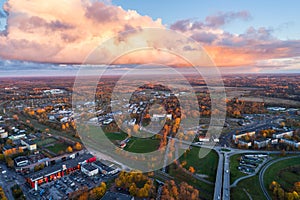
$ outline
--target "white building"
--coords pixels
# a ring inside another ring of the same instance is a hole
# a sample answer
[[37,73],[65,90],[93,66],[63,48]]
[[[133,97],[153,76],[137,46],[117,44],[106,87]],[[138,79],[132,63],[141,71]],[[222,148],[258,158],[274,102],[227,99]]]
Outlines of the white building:
[[276,139],[283,138],[285,136],[293,136],[293,131],[287,131],[289,132],[275,133],[273,134],[273,138],[278,138]]
[[243,132],[235,134],[232,136],[233,140],[239,139],[243,137],[248,135],[250,137],[254,135],[255,135],[255,131],[251,131],[253,132]]
[[286,139],[281,139],[281,143],[282,142],[291,146],[296,147],[294,148],[299,148],[300,144],[300,142]]
[[91,164],[89,163],[85,164],[81,166],[81,171],[85,174],[89,176],[93,176],[99,173],[99,169]]
[[29,160],[25,157],[23,156],[21,156],[14,159],[14,160],[16,164],[16,166],[21,167],[21,166],[25,166],[29,164]]
[[243,146],[251,147],[252,145],[251,141],[239,140],[238,143],[239,144]]
[[258,148],[262,148],[265,147],[270,143],[271,139],[267,138],[266,139],[262,139],[256,140],[254,141],[254,145],[257,145]]
[[37,147],[36,143],[30,140],[21,140],[21,144],[26,146],[28,150],[32,151],[37,149]]

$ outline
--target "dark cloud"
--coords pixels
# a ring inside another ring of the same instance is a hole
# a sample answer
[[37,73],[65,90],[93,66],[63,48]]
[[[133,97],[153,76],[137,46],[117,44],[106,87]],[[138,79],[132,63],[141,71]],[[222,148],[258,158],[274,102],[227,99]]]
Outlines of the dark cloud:
[[187,45],[183,47],[183,50],[186,51],[196,51],[197,49],[190,46],[191,45]]
[[251,16],[247,11],[242,11],[238,12],[225,12],[227,13],[219,12],[218,14],[209,16],[203,21],[205,22],[199,21],[192,21],[189,19],[180,20],[176,22],[170,26],[170,29],[179,31],[184,32],[188,30],[197,30],[208,28],[217,28],[231,22],[232,21],[237,19],[248,20],[252,17]]
[[204,43],[211,43],[218,38],[215,34],[211,33],[201,32],[200,33],[196,33],[191,36],[191,38],[199,42]]
[[62,21],[56,20],[48,22],[45,20],[37,16],[34,16],[22,21],[19,26],[20,30],[31,32],[31,31],[36,29],[37,28],[46,28],[47,30],[54,31],[65,30],[74,28],[73,27],[73,26],[69,24],[61,22]]
[[249,13],[250,12],[245,11],[242,11],[238,12],[221,12],[215,15],[213,15],[206,17],[205,22],[206,26],[213,27],[219,27],[224,25],[234,20],[239,19],[245,20],[249,20],[251,17]]
[[85,15],[86,15],[86,17],[94,20],[97,22],[106,22],[117,21],[118,19],[118,8],[113,6],[105,5],[104,3],[100,2],[94,2],[91,6],[87,7]]
[[188,19],[184,20],[180,20],[176,22],[170,26],[170,29],[179,31],[183,32],[187,31],[190,27],[189,28],[190,20]]

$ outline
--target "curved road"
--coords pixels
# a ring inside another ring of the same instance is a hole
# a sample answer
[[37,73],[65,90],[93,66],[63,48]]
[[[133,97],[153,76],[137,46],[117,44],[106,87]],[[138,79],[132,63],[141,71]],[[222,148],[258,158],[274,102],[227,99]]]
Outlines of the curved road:
[[296,156],[282,158],[275,160],[272,161],[268,163],[264,166],[263,167],[259,174],[259,178],[260,186],[265,196],[268,200],[272,200],[272,199],[268,193],[267,189],[265,188],[264,181],[264,175],[266,171],[269,167],[277,162],[285,160],[299,157],[300,159],[300,155]]

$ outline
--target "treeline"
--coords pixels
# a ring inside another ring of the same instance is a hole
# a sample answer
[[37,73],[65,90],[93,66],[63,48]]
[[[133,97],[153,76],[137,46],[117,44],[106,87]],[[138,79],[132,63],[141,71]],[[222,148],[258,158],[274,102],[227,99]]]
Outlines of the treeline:
[[274,181],[270,184],[269,188],[272,192],[273,194],[273,199],[278,200],[299,200],[300,198],[300,182],[298,182],[294,183],[294,187],[288,191],[284,190],[284,188],[282,188],[280,184],[275,181]]

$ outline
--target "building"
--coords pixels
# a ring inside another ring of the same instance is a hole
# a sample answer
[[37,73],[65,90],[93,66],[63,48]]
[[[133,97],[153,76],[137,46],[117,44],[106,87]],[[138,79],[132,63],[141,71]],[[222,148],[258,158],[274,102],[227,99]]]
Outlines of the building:
[[252,142],[251,141],[247,141],[240,139],[239,141],[238,139],[238,144],[242,146],[252,147],[250,146],[252,146]]
[[0,138],[3,138],[1,139],[6,138],[8,137],[8,132],[6,131],[1,127],[0,128]]
[[257,148],[261,148],[265,147],[270,143],[271,139],[267,138],[260,138],[262,139],[258,139],[254,141],[254,146],[257,146]]
[[35,184],[41,185],[41,184],[49,182],[60,178],[75,171],[76,171],[80,170],[82,165],[92,162],[96,159],[93,155],[89,154],[85,154],[77,156],[73,159],[69,159],[59,163],[46,167],[40,171],[29,174],[26,178],[27,183],[33,188],[35,187]]
[[99,169],[91,164],[89,163],[85,164],[81,166],[81,171],[85,174],[89,176],[93,176],[99,173]]
[[12,141],[24,138],[26,138],[26,134],[24,133],[20,133],[18,134],[12,135],[8,137],[8,138],[12,140]]
[[293,131],[289,131],[287,132],[278,132],[273,134],[273,138],[279,139],[284,137],[285,136],[293,136]]
[[253,132],[240,132],[233,135],[232,138],[234,140],[240,139],[241,138],[247,136],[251,137],[251,136],[255,135],[255,131],[251,131]]
[[279,139],[272,139],[271,142],[272,145],[278,144]]
[[21,144],[27,147],[28,150],[32,151],[37,149],[37,147],[36,143],[31,140],[25,139],[27,140],[21,140]]
[[20,167],[25,166],[29,164],[29,161],[27,157],[24,156],[20,156],[16,158],[15,157],[14,161],[17,167]]
[[131,196],[126,194],[114,192],[107,191],[103,197],[102,196],[101,200],[134,200],[134,197]]
[[210,140],[210,138],[208,137],[199,136],[199,142],[209,142]]
[[92,163],[93,166],[99,169],[101,173],[106,175],[109,174],[114,174],[118,173],[119,169],[115,167],[113,167],[113,165],[108,166],[105,164],[99,161],[96,161]]
[[281,139],[281,143],[282,142],[289,145],[290,146],[297,148],[299,148],[300,146],[300,142],[292,140],[285,139]]

